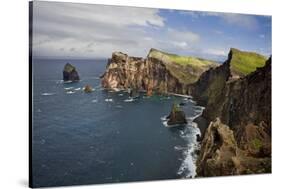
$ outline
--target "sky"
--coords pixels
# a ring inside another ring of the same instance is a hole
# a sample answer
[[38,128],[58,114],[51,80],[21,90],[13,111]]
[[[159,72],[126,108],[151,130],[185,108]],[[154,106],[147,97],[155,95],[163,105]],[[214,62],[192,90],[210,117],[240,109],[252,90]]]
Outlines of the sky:
[[271,38],[272,21],[270,16],[226,13],[207,12],[146,8],[129,7],[71,3],[35,1],[33,5],[33,55],[37,57],[60,58],[83,58],[92,59],[107,58],[111,57],[112,52],[119,51],[126,53],[132,56],[146,57],[151,47],[164,51],[181,55],[187,55],[216,60],[225,60],[231,46],[242,50],[257,52],[267,56],[271,55]]

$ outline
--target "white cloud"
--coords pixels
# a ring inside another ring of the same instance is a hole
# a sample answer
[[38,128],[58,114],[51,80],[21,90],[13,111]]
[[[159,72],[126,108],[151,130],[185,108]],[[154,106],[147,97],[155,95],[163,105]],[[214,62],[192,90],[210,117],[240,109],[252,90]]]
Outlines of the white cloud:
[[97,5],[81,4],[68,3],[40,2],[34,1],[33,40],[33,52],[35,56],[62,56],[85,57],[109,57],[113,51],[119,50],[126,51],[135,55],[144,55],[143,50],[137,48],[145,46],[142,41],[146,41],[146,44],[152,44],[154,41],[147,41],[148,36],[146,30],[161,28],[165,26],[165,20],[158,14],[160,10],[156,9],[139,8]]
[[261,38],[265,38],[265,35],[264,34],[260,34],[259,37]]

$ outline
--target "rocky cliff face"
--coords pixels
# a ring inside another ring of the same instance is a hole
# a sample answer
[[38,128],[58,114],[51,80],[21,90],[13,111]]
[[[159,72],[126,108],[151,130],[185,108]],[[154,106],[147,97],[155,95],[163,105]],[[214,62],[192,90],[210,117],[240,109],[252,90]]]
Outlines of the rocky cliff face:
[[[224,171],[216,165],[223,162],[217,155],[217,151],[209,148],[215,148],[222,143],[227,142],[221,136],[221,141],[216,142],[209,140],[215,132],[219,132],[217,127],[211,125],[214,129],[208,128],[208,132],[206,132],[203,140],[201,154],[198,160],[199,167],[198,172],[198,176],[210,176],[227,175],[226,171],[232,174],[271,172],[271,58],[268,59],[264,67],[260,68],[244,77],[234,80],[231,74],[230,63],[234,52],[230,52],[229,57],[225,64],[215,69],[205,73],[193,87],[191,91],[197,99],[207,106],[203,114],[208,120],[215,120],[218,116],[223,124],[215,124],[224,127],[229,127],[233,132],[234,142],[237,146],[236,151],[239,151],[241,157],[235,157],[238,155],[231,154],[239,163],[243,162],[243,166],[238,168],[236,164],[230,159],[224,165]],[[207,152],[209,160],[215,164],[206,164],[206,158],[204,158]],[[220,151],[228,151],[221,148]],[[229,137],[233,134],[228,133]],[[211,173],[207,171],[209,169]],[[249,159],[252,161],[247,161]]]
[[239,175],[243,174],[270,173],[271,171],[271,156],[255,157],[248,153],[248,151],[240,148],[234,136],[234,132],[227,125],[223,124],[218,117],[214,122],[211,122],[205,134],[204,138],[202,142],[201,151],[197,161],[197,175],[206,177],[215,176]]
[[154,49],[151,49],[147,57],[147,58],[130,57],[126,54],[120,52],[116,52],[112,54],[112,58],[108,60],[106,71],[101,77],[102,81],[102,86],[106,88],[113,89],[125,89],[132,88],[140,90],[146,90],[149,96],[153,93],[173,93],[186,94],[186,86],[191,83],[195,82],[203,72],[210,68],[207,66],[199,70],[193,69],[189,66],[185,66],[174,62],[169,59],[169,56],[162,52]]

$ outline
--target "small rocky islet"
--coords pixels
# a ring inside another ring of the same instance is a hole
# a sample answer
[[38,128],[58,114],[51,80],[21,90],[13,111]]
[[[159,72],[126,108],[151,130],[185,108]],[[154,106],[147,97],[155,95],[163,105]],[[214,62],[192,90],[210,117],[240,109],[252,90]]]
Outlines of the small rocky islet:
[[[201,145],[196,163],[198,177],[248,174],[267,173],[271,173],[271,57],[267,58],[254,52],[241,51],[232,47],[229,52],[227,60],[222,64],[207,60],[194,57],[184,57],[168,53],[155,49],[151,49],[146,58],[136,57],[131,57],[124,53],[120,52],[114,52],[108,62],[105,73],[100,77],[102,86],[107,89],[114,90],[128,90],[130,98],[137,98],[140,91],[146,91],[146,96],[151,96],[155,94],[164,95],[179,94],[192,96],[198,105],[206,107],[202,116],[210,123],[200,139]],[[167,117],[168,121],[168,125],[179,125],[187,123],[186,117],[181,109],[184,103],[173,104],[170,114]],[[66,64],[64,71],[64,81],[78,81],[79,77],[75,67]]]
[[168,120],[167,123],[170,127],[171,126],[183,125],[187,123],[186,117],[184,111],[180,108],[179,104],[174,103],[172,107],[172,109],[170,113],[166,118]]
[[77,71],[75,67],[69,63],[68,63],[64,66],[63,73],[63,81],[66,82],[76,82],[80,80],[80,78]]

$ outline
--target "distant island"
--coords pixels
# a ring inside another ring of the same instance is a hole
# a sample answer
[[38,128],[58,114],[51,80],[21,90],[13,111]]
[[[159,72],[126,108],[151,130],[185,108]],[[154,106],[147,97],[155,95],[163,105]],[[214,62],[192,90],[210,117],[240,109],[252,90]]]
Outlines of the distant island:
[[131,57],[124,53],[120,52],[114,52],[108,62],[105,73],[101,77],[101,82],[103,87],[111,90],[132,89],[139,91],[145,91],[149,97],[154,94],[166,95],[167,94],[175,94],[190,95],[196,100],[198,104],[205,107],[203,117],[207,119],[209,126],[203,133],[200,152],[197,161],[197,177],[267,173],[271,173],[271,59],[257,53],[242,51],[231,47],[227,59],[223,64],[219,64],[213,61],[190,56],[181,56],[160,51],[156,49],[151,49],[146,58],[136,57]]

